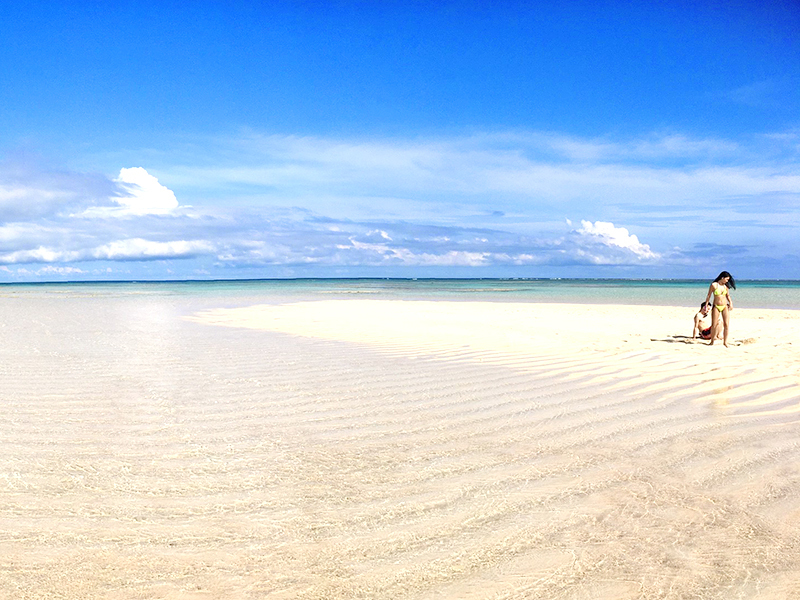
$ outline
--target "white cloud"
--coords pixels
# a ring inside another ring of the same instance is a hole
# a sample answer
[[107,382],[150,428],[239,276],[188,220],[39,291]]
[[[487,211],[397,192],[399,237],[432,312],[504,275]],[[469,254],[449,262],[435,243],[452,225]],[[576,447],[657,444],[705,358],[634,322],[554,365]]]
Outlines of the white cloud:
[[380,230],[373,230],[375,231],[371,231],[366,235],[371,236],[379,236],[383,239],[386,240],[391,241],[391,237],[388,235],[386,231]]
[[82,257],[81,252],[67,251],[51,247],[39,246],[35,248],[14,251],[0,255],[0,263],[6,264],[27,263],[43,263],[66,262],[80,260]]
[[178,207],[178,202],[176,196],[171,190],[159,183],[158,179],[147,172],[144,168],[136,167],[132,168],[122,168],[118,178],[114,180],[129,194],[114,199],[131,214],[135,215],[156,214],[168,214]]
[[174,192],[162,184],[142,167],[121,168],[118,178],[112,179],[117,188],[116,193],[112,194],[108,199],[114,206],[107,205],[93,206],[77,216],[92,218],[121,217],[139,217],[149,215],[167,215],[172,214],[180,207]]
[[[744,244],[770,228],[770,255],[796,253],[800,215],[795,209],[800,195],[797,134],[762,136],[756,148],[779,147],[770,160],[749,160],[747,144],[671,134],[624,140],[581,139],[549,134],[490,134],[448,139],[368,141],[266,136],[207,144],[204,155],[180,166],[157,163],[159,175],[175,192],[142,168],[122,168],[116,178],[0,166],[0,264],[41,263],[51,265],[88,261],[118,261],[186,260],[186,273],[277,265],[490,267],[500,265],[654,265],[677,259],[674,247],[689,248],[720,232]],[[578,228],[563,222],[566,214],[592,215],[597,221],[582,221]],[[190,199],[195,214],[189,216],[177,197]],[[622,223],[647,237],[646,243],[616,223]],[[747,228],[756,232],[745,241]],[[686,228],[664,225],[690,223]]]
[[87,272],[80,268],[65,266],[58,266],[48,265],[41,268],[36,271],[36,275],[57,275],[62,276],[81,275]]
[[626,228],[616,226],[612,223],[608,222],[597,221],[593,223],[589,221],[581,220],[581,227],[576,233],[581,236],[588,238],[593,242],[598,242],[602,245],[610,247],[619,248],[628,251],[636,258],[650,260],[659,258],[658,254],[652,251],[649,245],[641,243],[636,235],[630,234]]
[[351,237],[348,244],[340,244],[335,247],[340,250],[347,252],[356,251],[356,257],[343,256],[342,261],[351,264],[385,265],[404,266],[485,266],[490,263],[491,254],[483,252],[448,250],[439,253],[431,252],[416,252],[408,248],[400,246],[392,246],[382,243],[371,243],[361,242]]
[[205,241],[179,241],[159,242],[138,238],[113,241],[96,248],[90,252],[91,258],[106,260],[143,260],[169,258],[180,258],[213,252],[215,246]]
[[367,221],[375,216],[439,224],[457,224],[479,213],[504,215],[504,225],[521,234],[532,224],[560,219],[563,214],[593,213],[598,205],[608,209],[598,216],[606,220],[623,219],[636,223],[646,215],[667,209],[701,215],[711,203],[724,203],[726,208],[708,218],[719,220],[734,219],[739,207],[753,207],[762,221],[769,220],[771,212],[764,209],[764,194],[800,197],[800,170],[796,142],[762,137],[745,140],[708,139],[673,133],[647,135],[639,138],[607,139],[580,138],[546,133],[501,133],[449,138],[404,140],[344,140],[289,136],[262,136],[209,142],[217,156],[225,157],[214,165],[190,163],[159,167],[182,194],[210,197],[231,196],[231,190],[246,190],[239,201],[286,208],[298,206],[336,218]]
[[182,240],[165,242],[150,241],[142,238],[132,238],[112,241],[94,248],[85,248],[77,250],[68,250],[44,246],[0,254],[0,264],[35,263],[61,263],[91,260],[148,260],[192,257],[202,254],[209,254],[214,251],[214,247],[211,243],[204,241],[186,241]]

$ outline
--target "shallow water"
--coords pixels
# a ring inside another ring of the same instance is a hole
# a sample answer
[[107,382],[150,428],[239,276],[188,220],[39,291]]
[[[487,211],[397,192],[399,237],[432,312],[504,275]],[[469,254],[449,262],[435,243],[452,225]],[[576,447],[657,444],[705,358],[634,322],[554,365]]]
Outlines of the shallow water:
[[[0,597],[15,598],[577,598],[786,598],[800,595],[800,452],[795,423],[763,418],[734,418],[705,401],[697,387],[672,385],[670,394],[638,379],[631,363],[664,360],[621,353],[617,370],[584,355],[544,356],[518,365],[390,351],[251,330],[203,326],[182,317],[221,305],[218,294],[127,292],[113,285],[108,293],[13,294],[0,298],[0,422]],[[248,291],[227,302],[243,303],[259,292]]]
[[[0,297],[32,297],[42,295],[50,297],[124,297],[131,296],[180,297],[214,299],[227,305],[238,303],[280,302],[315,299],[362,297],[394,299],[534,302],[679,306],[696,307],[706,298],[709,282],[694,280],[601,280],[594,279],[536,280],[511,279],[297,279],[293,280],[246,280],[224,281],[80,283],[20,284],[0,284]],[[737,307],[754,308],[800,309],[800,281],[742,281],[732,293]]]

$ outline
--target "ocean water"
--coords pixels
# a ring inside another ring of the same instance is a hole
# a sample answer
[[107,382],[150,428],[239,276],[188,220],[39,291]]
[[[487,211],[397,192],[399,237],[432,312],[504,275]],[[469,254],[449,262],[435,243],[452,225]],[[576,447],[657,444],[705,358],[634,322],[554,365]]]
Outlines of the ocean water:
[[[62,283],[0,284],[0,298],[12,296],[108,296],[120,297],[163,296],[194,296],[207,302],[216,300],[225,305],[240,305],[252,303],[274,303],[359,296],[384,299],[571,303],[680,306],[691,307],[699,306],[706,296],[709,282],[699,280],[555,279],[288,279],[284,280],[256,280]],[[731,293],[736,307],[800,310],[800,281],[751,280],[738,282],[737,289]]]
[[[572,320],[540,303],[537,317],[509,331],[501,302],[700,302],[706,283],[313,280],[265,282],[71,284],[0,286],[0,523],[0,598],[132,599],[137,598],[315,600],[366,598],[374,600],[525,598],[616,600],[800,598],[800,446],[797,442],[800,389],[794,346],[800,313],[779,314],[762,342],[730,348],[665,342],[663,319],[670,313],[687,313],[671,331],[689,335],[691,308],[642,311],[642,333],[627,324],[615,343],[586,339],[585,314],[601,313],[592,306],[570,308]],[[437,314],[443,328],[409,323],[410,302],[390,318],[316,312],[322,306],[272,306],[266,312],[300,309],[293,330],[278,331],[216,326],[185,318],[208,308],[330,297],[489,299],[481,325],[473,322],[465,305],[459,329]],[[301,334],[306,323],[321,329],[332,319],[346,332],[324,338]],[[746,333],[762,314],[734,317],[736,336]],[[760,296],[767,305],[783,291],[773,285]],[[740,307],[755,286],[741,285]],[[405,324],[399,340],[391,330],[397,321]]]

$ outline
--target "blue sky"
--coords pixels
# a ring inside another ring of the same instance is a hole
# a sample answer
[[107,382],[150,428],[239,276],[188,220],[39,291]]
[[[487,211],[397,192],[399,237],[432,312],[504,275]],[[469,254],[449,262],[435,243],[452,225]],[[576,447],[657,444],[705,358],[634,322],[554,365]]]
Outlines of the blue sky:
[[794,1],[756,2],[39,2],[7,1],[0,6],[0,281],[376,276],[425,277],[712,277],[725,268],[741,278],[800,278],[800,7]]

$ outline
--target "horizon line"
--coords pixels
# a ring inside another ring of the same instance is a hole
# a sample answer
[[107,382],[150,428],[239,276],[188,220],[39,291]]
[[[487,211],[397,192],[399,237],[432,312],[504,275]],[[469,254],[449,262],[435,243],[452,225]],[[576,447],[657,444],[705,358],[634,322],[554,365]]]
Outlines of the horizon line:
[[[388,277],[372,276],[354,277],[311,277],[239,278],[189,279],[153,279],[67,280],[0,282],[0,286],[19,285],[54,285],[127,284],[226,283],[314,281],[554,281],[592,281],[657,282],[707,282],[708,278],[635,278],[613,277]],[[800,279],[742,279],[737,279],[738,283],[746,282],[753,283],[767,282],[794,283],[800,284]]]

